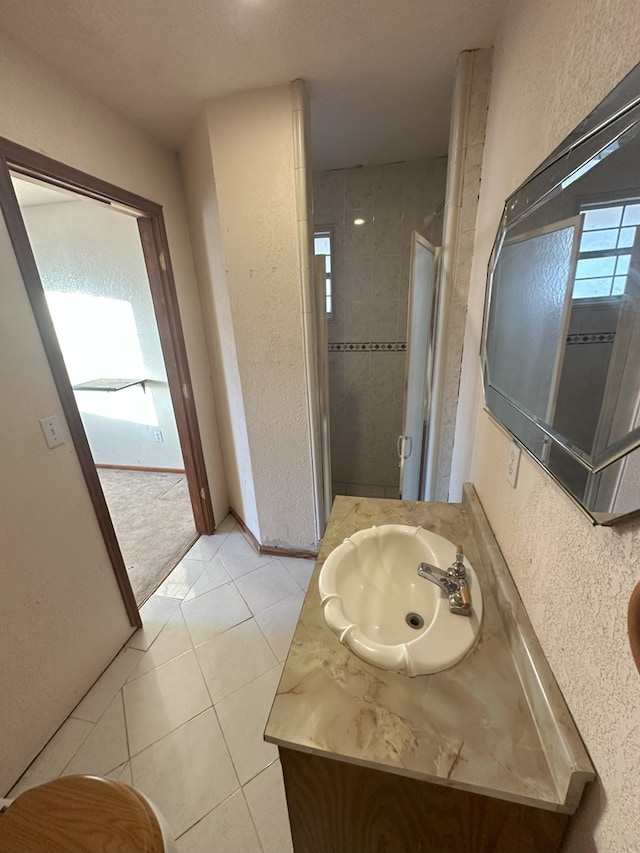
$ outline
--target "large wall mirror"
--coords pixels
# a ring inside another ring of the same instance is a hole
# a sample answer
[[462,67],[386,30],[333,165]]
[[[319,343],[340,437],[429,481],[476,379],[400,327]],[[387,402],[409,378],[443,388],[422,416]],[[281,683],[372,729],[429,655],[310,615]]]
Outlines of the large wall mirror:
[[595,523],[610,524],[640,510],[640,69],[638,65],[506,202],[505,210],[490,263],[483,346],[486,405],[489,411],[589,514]]

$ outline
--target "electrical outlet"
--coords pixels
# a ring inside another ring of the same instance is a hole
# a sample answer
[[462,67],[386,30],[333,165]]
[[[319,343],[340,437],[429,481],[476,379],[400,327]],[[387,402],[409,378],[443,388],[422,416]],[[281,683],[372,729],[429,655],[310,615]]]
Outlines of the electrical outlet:
[[61,445],[65,442],[65,435],[59,420],[58,416],[50,416],[40,420],[40,424],[48,446],[51,450],[52,449]]
[[521,449],[515,441],[512,442],[509,450],[506,473],[507,480],[514,489],[516,488],[521,454]]
[[163,435],[161,430],[155,430],[154,433],[154,438],[156,442],[163,442]]

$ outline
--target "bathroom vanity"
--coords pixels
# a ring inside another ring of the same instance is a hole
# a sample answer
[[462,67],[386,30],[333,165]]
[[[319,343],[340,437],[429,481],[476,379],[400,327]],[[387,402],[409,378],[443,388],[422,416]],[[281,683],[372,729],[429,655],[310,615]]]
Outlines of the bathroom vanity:
[[[264,737],[279,747],[295,853],[392,853],[411,850],[423,853],[549,853],[559,850],[569,816],[578,808],[585,783],[594,778],[594,769],[551,672],[473,488],[466,486],[462,505],[337,497],[268,721]],[[485,604],[479,643],[453,668],[430,675],[412,677],[374,667],[353,654],[324,623],[317,579],[324,560],[346,537],[367,527],[391,523],[421,526],[462,545],[479,578]]]

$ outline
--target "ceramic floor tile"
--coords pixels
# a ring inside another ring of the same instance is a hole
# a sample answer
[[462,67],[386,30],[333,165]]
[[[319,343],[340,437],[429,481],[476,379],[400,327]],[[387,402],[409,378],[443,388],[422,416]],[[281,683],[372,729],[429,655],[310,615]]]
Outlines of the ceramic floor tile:
[[91,722],[97,722],[134,669],[139,665],[144,655],[142,651],[132,648],[124,648],[114,659],[73,711],[71,716]]
[[264,742],[263,735],[268,715],[275,695],[282,668],[278,666],[244,687],[216,705],[215,708],[239,778],[243,785],[278,758],[277,748],[273,745]]
[[251,613],[245,602],[233,583],[229,583],[182,603],[182,611],[194,645],[198,645],[213,637],[250,618]]
[[131,674],[128,679],[129,682],[154,669],[178,657],[193,648],[191,638],[185,623],[181,610],[178,606],[174,611],[147,652],[145,652],[138,666]]
[[261,842],[264,853],[288,853],[293,850],[282,772],[280,762],[276,761],[266,769],[244,786],[243,790]]
[[217,533],[210,536],[201,536],[198,540],[191,548],[186,555],[184,559],[193,559],[208,562],[214,557],[227,538],[227,534],[221,534]]
[[257,614],[255,618],[260,629],[266,638],[271,648],[280,662],[284,661],[287,655],[304,600],[304,593],[300,589],[291,596],[271,607]]
[[231,579],[219,555],[216,555],[210,562],[206,564],[206,568],[188,592],[184,599],[189,600],[231,581]]
[[129,759],[122,695],[119,691],[101,718],[94,726],[64,770],[64,775],[77,774],[86,774],[102,776],[125,762]]
[[247,556],[245,557],[257,556],[256,549],[247,536],[239,529],[229,533],[219,552],[223,558],[232,554],[239,556]]
[[177,842],[178,853],[225,853],[261,853],[261,846],[248,808],[242,792],[238,790],[183,835]]
[[119,766],[109,773],[105,774],[105,778],[111,779],[117,781],[133,786],[132,780],[131,765],[130,760],[124,764]]
[[287,571],[291,574],[303,591],[306,592],[315,567],[315,560],[311,559],[289,558],[278,558]]
[[111,771],[105,774],[104,778],[112,780],[119,780],[121,774],[125,771],[127,766],[130,762],[125,762],[115,768]]
[[139,611],[144,626],[136,632],[127,643],[128,647],[134,648],[145,651],[150,647],[168,620],[171,614],[180,605],[180,600],[168,597],[152,595]]
[[123,782],[133,787],[133,780],[131,767],[131,763],[127,762],[124,769],[119,778],[119,781]]
[[273,560],[250,573],[236,579],[235,584],[253,613],[256,614],[274,605],[280,601],[292,595],[299,590],[299,586],[279,561]]
[[213,702],[217,703],[278,664],[275,656],[255,622],[252,618],[196,647],[196,653]]
[[240,529],[234,517],[229,513],[220,524],[216,527],[216,536],[224,533],[230,533],[236,531]]
[[187,594],[202,574],[205,568],[201,560],[193,560],[184,558],[177,565],[167,578],[156,590],[155,595],[161,595],[175,598],[184,599]]
[[241,553],[231,552],[229,553],[221,552],[220,556],[230,576],[235,579],[244,575],[272,561],[273,557],[269,555],[262,555],[256,554],[252,549],[252,553]]
[[211,703],[207,689],[194,652],[190,651],[177,658],[126,684],[123,689],[123,693],[130,753],[135,755],[188,720],[205,710]]
[[71,760],[93,728],[95,724],[83,720],[68,718],[53,736],[8,794],[8,798],[14,798],[27,789],[51,780],[60,775],[66,766]]
[[[213,709],[209,709],[172,732],[132,759],[133,785],[151,799],[164,815],[175,838],[181,835],[238,789],[238,781],[223,737]],[[191,853],[201,853],[194,846]],[[204,848],[202,853],[208,853],[209,848]]]

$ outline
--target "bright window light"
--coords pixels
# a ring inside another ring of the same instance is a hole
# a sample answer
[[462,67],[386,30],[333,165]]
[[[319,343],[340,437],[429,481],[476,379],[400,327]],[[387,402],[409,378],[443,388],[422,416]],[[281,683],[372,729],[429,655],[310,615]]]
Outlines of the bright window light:
[[326,313],[328,317],[332,317],[332,234],[330,229],[317,230],[314,235],[314,251],[315,255],[325,255],[325,283]]
[[573,293],[573,299],[607,298],[622,295],[625,290],[632,250],[636,237],[637,226],[640,222],[640,202],[634,201],[623,202],[619,200],[608,205],[590,205],[582,210],[584,217],[583,229],[580,242]]
[[[146,378],[146,372],[132,305],[127,301],[74,292],[50,291],[46,292],[47,303],[57,335],[71,383],[76,384],[99,378]],[[158,421],[151,394],[146,392],[139,386],[115,392],[87,391],[76,392],[76,399],[81,412],[102,417],[155,426]]]

